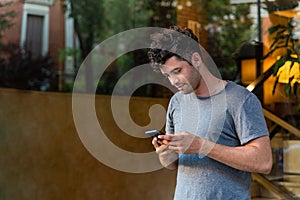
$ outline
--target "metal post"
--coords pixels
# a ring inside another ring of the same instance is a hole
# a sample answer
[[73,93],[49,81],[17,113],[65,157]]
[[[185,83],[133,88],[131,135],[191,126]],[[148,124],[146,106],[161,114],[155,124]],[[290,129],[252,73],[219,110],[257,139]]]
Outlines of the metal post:
[[257,18],[258,33],[258,41],[261,42],[262,42],[261,31],[262,33],[261,28],[261,1],[259,0],[257,0],[257,16],[258,20]]
[[[262,65],[263,49],[262,38],[262,34],[261,27],[262,29],[261,20],[261,0],[257,0],[257,17],[258,35],[258,41],[256,45],[256,51],[255,49],[256,58],[257,63],[256,61],[257,67],[256,65],[257,70],[256,73],[257,71],[256,77],[258,77],[261,75],[262,69]],[[262,87],[258,89],[257,93],[256,93],[261,102],[263,102],[263,98],[264,94],[263,91],[263,87]]]

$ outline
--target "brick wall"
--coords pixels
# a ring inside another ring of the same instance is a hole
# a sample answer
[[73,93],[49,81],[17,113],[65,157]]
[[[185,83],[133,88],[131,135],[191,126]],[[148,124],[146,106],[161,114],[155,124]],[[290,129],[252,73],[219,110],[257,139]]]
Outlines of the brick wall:
[[[49,17],[49,50],[50,54],[54,61],[56,65],[56,69],[63,70],[63,64],[58,62],[59,50],[64,48],[65,44],[65,28],[64,23],[65,25],[64,13],[61,6],[61,1],[55,1],[54,5],[50,6]],[[18,15],[12,19],[13,24],[14,24],[11,28],[4,32],[2,42],[5,44],[9,42],[20,44],[22,24],[23,12],[23,8],[24,2],[21,0],[12,0],[13,4],[10,6],[5,8],[2,12],[6,12],[10,10],[14,10]]]
[[50,54],[56,63],[56,70],[64,71],[63,67],[64,67],[63,63],[59,62],[58,63],[59,49],[65,48],[65,23],[64,12],[62,9],[61,1],[55,1],[55,4],[51,7],[50,8],[50,12],[49,14],[50,18],[49,27],[50,25],[49,44],[49,50]]
[[2,40],[2,42],[5,44],[9,42],[20,44],[21,29],[23,10],[23,5],[22,1],[18,0],[5,0],[2,2],[2,0],[1,1],[1,3],[9,2],[14,2],[9,6],[3,8],[5,9],[1,10],[0,11],[2,13],[4,13],[10,11],[15,11],[17,14],[17,16],[12,19],[12,21],[14,25],[9,29],[5,31]]
[[188,27],[188,21],[190,20],[196,22],[198,22],[200,26],[198,31],[199,31],[198,37],[199,39],[200,44],[205,48],[207,47],[207,39],[208,35],[206,29],[205,31],[205,27],[207,23],[203,13],[200,12],[201,5],[195,1],[193,0],[180,0],[178,1],[177,12],[177,24],[180,26],[184,26]]

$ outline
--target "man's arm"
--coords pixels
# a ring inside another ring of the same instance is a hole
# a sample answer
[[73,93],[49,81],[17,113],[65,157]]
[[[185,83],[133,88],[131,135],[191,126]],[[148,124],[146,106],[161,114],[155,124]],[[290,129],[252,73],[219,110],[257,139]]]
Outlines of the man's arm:
[[245,171],[252,172],[262,173],[266,174],[270,172],[272,167],[272,155],[269,137],[265,136],[255,139],[242,146],[232,147],[214,143],[186,132],[178,133],[179,134],[159,136],[162,139],[169,140],[168,144],[168,148],[178,153],[193,154],[203,154],[213,159],[223,163],[234,168]]
[[253,140],[243,146],[234,147],[230,147],[218,144],[215,145],[207,155],[211,158],[230,166],[234,168],[239,169],[245,171],[260,173],[267,174],[271,172],[272,166],[272,154],[270,144],[269,136],[264,136]]

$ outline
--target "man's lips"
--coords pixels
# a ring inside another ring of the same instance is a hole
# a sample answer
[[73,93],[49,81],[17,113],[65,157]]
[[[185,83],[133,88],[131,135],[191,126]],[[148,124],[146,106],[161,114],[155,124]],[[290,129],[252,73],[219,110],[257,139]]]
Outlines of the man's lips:
[[174,85],[179,89],[182,89],[183,88],[185,84],[183,83],[179,84]]

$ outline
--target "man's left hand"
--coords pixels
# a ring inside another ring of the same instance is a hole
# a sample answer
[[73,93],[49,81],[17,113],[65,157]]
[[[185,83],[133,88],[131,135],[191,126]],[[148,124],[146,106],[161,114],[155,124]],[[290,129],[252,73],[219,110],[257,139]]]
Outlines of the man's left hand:
[[186,132],[179,132],[181,133],[163,135],[157,136],[161,139],[168,141],[168,148],[175,151],[179,154],[198,154],[199,152],[200,147],[201,149],[202,138],[196,136],[190,133]]

